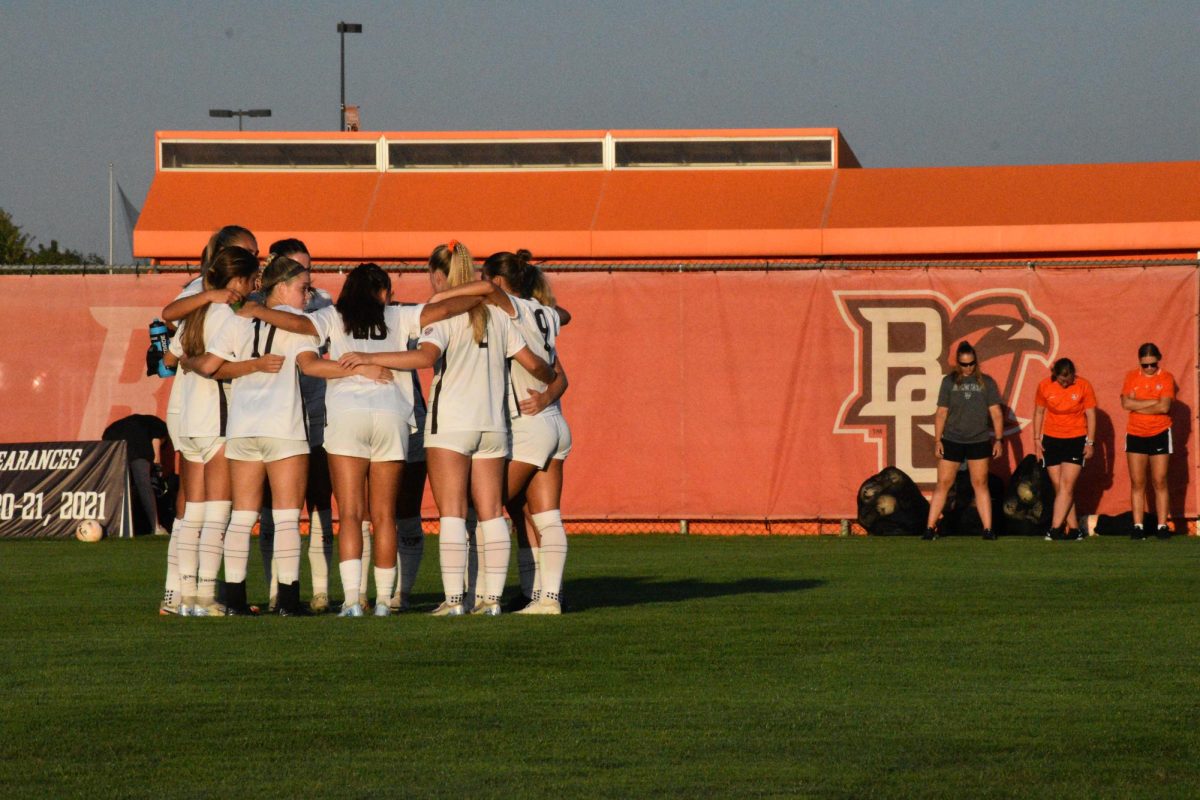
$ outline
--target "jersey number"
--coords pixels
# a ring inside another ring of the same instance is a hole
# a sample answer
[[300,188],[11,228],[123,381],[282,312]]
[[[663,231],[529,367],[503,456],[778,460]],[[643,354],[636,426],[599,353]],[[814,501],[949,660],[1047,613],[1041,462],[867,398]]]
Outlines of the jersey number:
[[554,351],[550,341],[551,328],[544,309],[538,308],[534,313],[536,324],[543,337],[545,349],[547,353],[548,363],[553,365],[554,361]]

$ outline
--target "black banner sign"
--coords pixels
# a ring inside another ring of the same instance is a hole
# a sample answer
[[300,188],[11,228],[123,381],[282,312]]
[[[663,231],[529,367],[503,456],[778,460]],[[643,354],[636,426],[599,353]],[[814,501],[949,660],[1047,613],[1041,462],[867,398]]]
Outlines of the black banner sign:
[[132,536],[125,442],[58,442],[42,443],[0,444],[0,538],[73,538],[77,525],[84,520],[96,520],[110,536]]

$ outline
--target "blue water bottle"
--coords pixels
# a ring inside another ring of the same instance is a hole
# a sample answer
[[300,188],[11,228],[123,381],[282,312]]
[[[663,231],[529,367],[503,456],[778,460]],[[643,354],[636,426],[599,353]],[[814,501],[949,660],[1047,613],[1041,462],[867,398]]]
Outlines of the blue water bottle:
[[147,376],[157,375],[161,378],[167,378],[175,375],[176,370],[167,366],[164,362],[164,356],[168,349],[171,337],[171,332],[167,326],[162,320],[154,319],[149,326],[150,346],[147,352]]

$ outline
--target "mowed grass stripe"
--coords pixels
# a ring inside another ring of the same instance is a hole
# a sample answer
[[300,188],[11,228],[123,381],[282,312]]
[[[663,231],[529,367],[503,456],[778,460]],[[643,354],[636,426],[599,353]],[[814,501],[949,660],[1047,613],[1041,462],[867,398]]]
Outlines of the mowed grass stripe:
[[[566,590],[568,613],[561,618],[435,619],[417,614],[387,619],[178,619],[156,617],[166,541],[0,542],[4,602],[0,607],[0,789],[6,797],[405,796],[545,797],[812,796],[1069,797],[1198,796],[1197,578],[1200,542],[1103,539],[1079,542],[806,538],[573,537]],[[435,538],[429,540],[416,600],[430,608],[440,598]],[[265,596],[256,555],[250,571],[252,597]]]

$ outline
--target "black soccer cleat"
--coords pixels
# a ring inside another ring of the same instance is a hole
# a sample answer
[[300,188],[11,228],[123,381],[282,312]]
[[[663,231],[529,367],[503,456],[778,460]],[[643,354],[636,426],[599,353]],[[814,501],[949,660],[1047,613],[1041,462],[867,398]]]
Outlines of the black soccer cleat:
[[225,583],[225,616],[257,616],[260,611],[257,607],[248,604],[246,596],[246,586],[244,581],[236,583]]
[[1166,526],[1159,526],[1156,531],[1156,537],[1161,540],[1167,540],[1171,538],[1171,534],[1170,529]]
[[992,529],[986,528],[983,532],[982,539],[992,541],[999,539],[997,535]]
[[289,584],[280,584],[278,588],[276,614],[285,617],[298,617],[313,616],[312,612],[300,603],[300,585],[297,581]]
[[1134,527],[1130,535],[1130,539],[1139,541],[1147,539],[1147,534],[1144,528]]
[[935,540],[938,538],[935,528],[929,527],[922,536],[922,540],[926,541],[930,541]]

